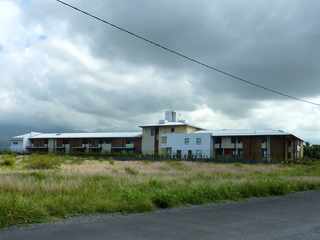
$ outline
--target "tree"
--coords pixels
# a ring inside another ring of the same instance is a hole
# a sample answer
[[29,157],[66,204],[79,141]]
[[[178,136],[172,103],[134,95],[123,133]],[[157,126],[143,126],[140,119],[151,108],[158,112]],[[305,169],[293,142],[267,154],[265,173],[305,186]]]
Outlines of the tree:
[[312,145],[308,142],[306,142],[305,145],[304,149],[304,153],[305,157],[313,159],[319,159],[320,161],[320,145]]

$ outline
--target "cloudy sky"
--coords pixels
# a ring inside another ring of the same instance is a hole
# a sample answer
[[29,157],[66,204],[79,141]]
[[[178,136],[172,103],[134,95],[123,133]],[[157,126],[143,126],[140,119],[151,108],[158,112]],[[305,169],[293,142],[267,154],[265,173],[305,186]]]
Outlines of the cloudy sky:
[[[147,44],[62,6],[53,0],[0,0],[0,133],[2,137],[31,130],[46,131],[94,131],[137,130],[139,124],[157,121],[166,109],[174,109],[191,122],[209,129],[231,128],[280,129],[290,131],[313,143],[320,143],[320,108],[281,97],[248,86],[152,47]],[[197,0],[164,0],[160,1],[140,0],[65,0],[68,2],[140,34],[186,54],[255,82],[301,98],[320,103],[320,23],[319,19],[320,1],[284,0]]]

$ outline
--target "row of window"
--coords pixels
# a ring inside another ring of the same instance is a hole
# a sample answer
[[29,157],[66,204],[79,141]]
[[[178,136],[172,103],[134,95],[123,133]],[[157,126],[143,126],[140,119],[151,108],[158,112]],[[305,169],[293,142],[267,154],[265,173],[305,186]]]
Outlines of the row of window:
[[[185,145],[189,145],[190,143],[190,138],[184,138],[184,143]],[[202,141],[202,139],[200,138],[196,138],[196,143],[197,145],[201,145]]]
[[[57,140],[57,143],[64,144],[69,144],[73,142],[79,142],[83,144],[89,144],[93,145],[104,144],[104,143],[108,144],[112,144],[114,142],[110,139],[87,139],[75,140],[64,139],[60,140]],[[35,144],[38,145],[48,145],[49,141],[47,140],[43,140],[45,141],[39,141],[41,142],[36,141]],[[128,139],[127,139],[120,141],[123,142],[125,144],[134,144],[134,140]],[[15,144],[14,142],[13,144]]]
[[[167,136],[162,136],[161,139],[161,144],[167,144]],[[190,143],[190,138],[184,138],[184,143],[185,145],[189,145]],[[202,143],[202,139],[200,138],[196,138],[196,145],[201,145]]]
[[[195,155],[193,155],[192,150],[188,150],[188,154],[185,154],[184,157],[186,157],[190,158],[194,156],[199,157],[197,158],[201,158],[203,154],[202,150],[197,150],[195,151]],[[176,152],[176,156],[179,158],[183,157],[182,156],[182,150],[177,150]]]

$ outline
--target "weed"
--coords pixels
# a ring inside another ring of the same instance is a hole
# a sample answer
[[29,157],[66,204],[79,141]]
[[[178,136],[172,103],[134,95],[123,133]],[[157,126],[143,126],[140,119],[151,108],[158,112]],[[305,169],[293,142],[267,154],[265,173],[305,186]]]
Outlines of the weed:
[[[193,204],[200,204],[232,200],[238,200],[253,197],[261,197],[286,194],[292,192],[320,189],[320,164],[316,163],[309,165],[243,165],[240,170],[238,165],[230,164],[226,165],[218,164],[197,163],[192,165],[182,162],[158,162],[153,165],[147,166],[140,162],[118,163],[116,167],[111,167],[104,163],[95,161],[96,167],[109,166],[107,174],[70,174],[63,168],[53,171],[44,171],[40,169],[58,169],[61,163],[71,162],[60,156],[50,155],[31,155],[16,165],[23,164],[27,170],[21,172],[11,170],[0,173],[0,228],[18,224],[36,223],[82,214],[108,213],[121,212],[126,213],[150,211],[157,208],[168,208]],[[152,175],[145,174],[146,169],[151,169],[153,166]],[[169,168],[170,172],[161,171],[161,167]],[[188,172],[180,170],[188,169]],[[126,167],[121,167],[123,163]]]
[[129,167],[126,167],[125,170],[126,173],[130,175],[138,175],[139,173],[137,170]]
[[62,163],[62,159],[56,156],[46,155],[31,155],[29,159],[27,161],[25,167],[28,169],[30,169],[47,170],[52,169],[58,169]]
[[14,155],[7,154],[2,156],[1,155],[0,164],[1,166],[10,167],[14,167],[16,163],[16,156]]
[[174,169],[175,170],[181,171],[188,170],[188,167],[181,161],[168,161],[165,163],[167,163],[169,167]]

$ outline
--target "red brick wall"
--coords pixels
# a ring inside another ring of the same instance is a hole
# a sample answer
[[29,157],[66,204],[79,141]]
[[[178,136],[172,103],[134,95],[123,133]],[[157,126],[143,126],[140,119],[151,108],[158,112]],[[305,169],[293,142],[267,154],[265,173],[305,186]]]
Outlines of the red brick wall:
[[284,161],[285,159],[285,140],[285,136],[271,136],[271,144],[270,142],[271,148],[271,160],[274,161]]
[[249,160],[260,161],[264,160],[263,159],[261,152],[261,144],[262,142],[261,137],[257,136],[250,136],[246,137],[241,137],[240,140],[243,143],[244,159]]

